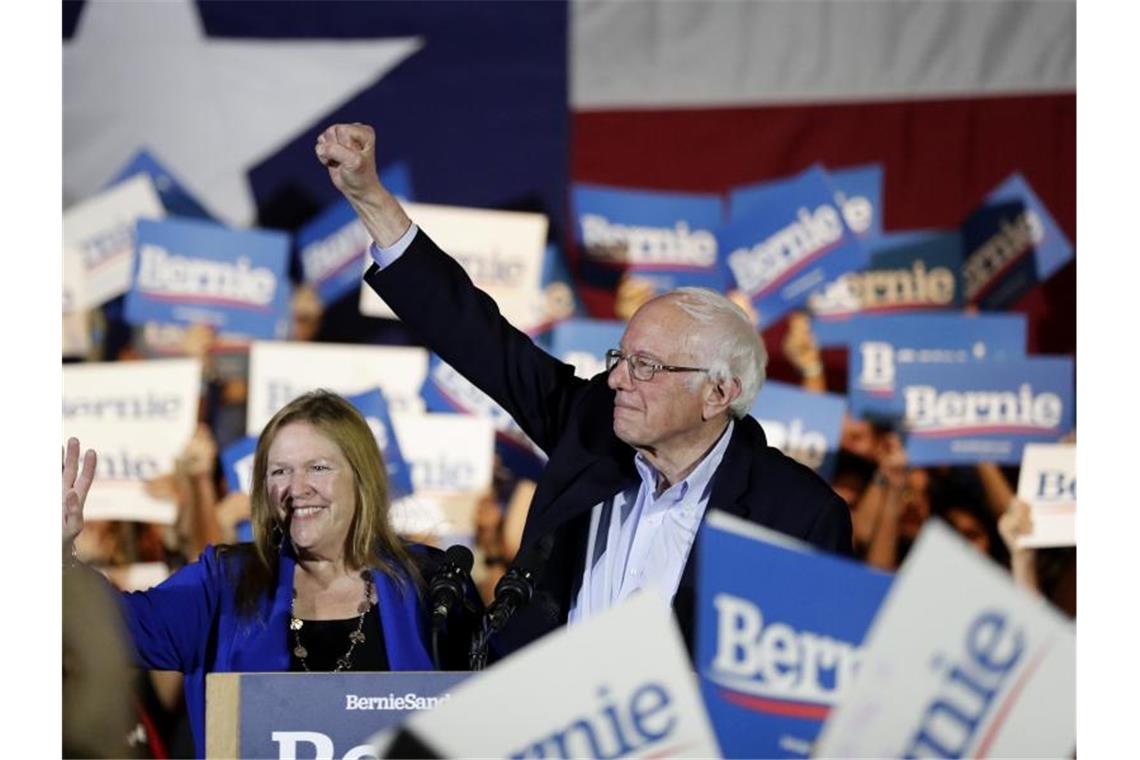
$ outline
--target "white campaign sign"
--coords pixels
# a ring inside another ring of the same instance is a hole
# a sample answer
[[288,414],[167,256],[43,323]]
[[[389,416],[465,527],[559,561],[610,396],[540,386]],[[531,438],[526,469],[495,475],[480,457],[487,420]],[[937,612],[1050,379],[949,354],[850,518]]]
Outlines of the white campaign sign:
[[[525,212],[491,210],[424,204],[404,203],[407,213],[436,244],[460,263],[476,285],[489,294],[496,302],[503,316],[515,327],[525,332],[545,320],[545,313],[535,305],[544,302],[541,280],[548,221],[545,215]],[[370,316],[396,318],[389,306],[366,284],[361,284],[360,313]],[[366,256],[365,270],[372,264],[371,256]]]
[[176,519],[176,503],[151,497],[144,492],[144,482],[174,470],[174,461],[191,439],[197,424],[202,369],[199,361],[191,359],[160,360],[64,365],[63,426],[64,437],[78,437],[82,449],[93,448],[98,454],[98,471],[85,507],[86,520],[118,519],[170,524]]
[[930,520],[920,534],[868,632],[857,678],[825,724],[813,754],[823,757],[1069,757],[1075,748],[1075,626],[1041,599],[1016,586],[1007,572],[981,555],[938,521]]
[[247,435],[258,436],[264,426],[281,407],[303,393],[322,388],[347,396],[362,393],[380,386],[391,411],[423,411],[424,405],[419,393],[427,373],[428,355],[425,349],[413,347],[352,345],[267,341],[254,341],[250,347],[249,390],[247,408]]
[[85,298],[82,308],[93,308],[127,291],[130,285],[134,255],[137,219],[161,219],[166,214],[149,175],[140,173],[66,210],[64,214],[64,245],[79,250],[83,263],[83,290]]
[[[634,595],[624,603],[583,624],[559,630],[452,689],[451,698],[433,710],[414,714],[402,725],[443,757],[588,757],[600,758],[721,757],[681,637],[670,610],[653,591]],[[371,738],[380,758],[398,730],[391,728]]]
[[1050,547],[1075,545],[1076,489],[1076,446],[1072,444],[1027,444],[1024,449],[1018,483],[1018,496],[1030,505],[1034,531],[1019,538],[1019,545],[1025,547]]
[[403,456],[410,469],[414,492],[411,496],[396,501],[392,506],[392,524],[397,533],[426,540],[432,536],[439,545],[461,542],[469,544],[473,542],[474,513],[477,502],[491,487],[493,470],[494,430],[489,419],[460,414],[435,414],[394,413],[390,416]]
[[83,291],[83,265],[81,253],[73,246],[65,246],[63,251],[62,280],[62,355],[66,357],[84,356],[90,351],[90,336],[87,326],[86,298]]

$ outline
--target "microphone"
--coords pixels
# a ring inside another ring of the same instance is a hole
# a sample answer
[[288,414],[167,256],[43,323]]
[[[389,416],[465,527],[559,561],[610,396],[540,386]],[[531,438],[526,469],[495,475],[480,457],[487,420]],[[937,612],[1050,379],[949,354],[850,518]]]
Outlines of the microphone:
[[496,586],[494,598],[483,619],[482,630],[477,632],[471,646],[470,666],[472,670],[483,670],[490,636],[502,629],[518,609],[529,603],[542,576],[553,547],[553,535],[546,535],[534,545],[522,552]]
[[463,600],[465,581],[470,578],[470,573],[474,563],[473,553],[464,545],[453,545],[446,550],[443,564],[432,579],[429,588],[432,627],[434,631],[442,628],[455,605]]

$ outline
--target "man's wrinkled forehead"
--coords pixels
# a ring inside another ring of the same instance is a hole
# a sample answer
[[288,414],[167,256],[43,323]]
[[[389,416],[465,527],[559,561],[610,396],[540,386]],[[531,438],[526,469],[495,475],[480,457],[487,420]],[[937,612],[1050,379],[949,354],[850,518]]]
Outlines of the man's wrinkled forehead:
[[691,353],[690,344],[695,328],[695,320],[689,315],[672,299],[667,296],[657,298],[643,305],[630,320],[621,339],[621,349],[628,353],[645,353],[664,360]]

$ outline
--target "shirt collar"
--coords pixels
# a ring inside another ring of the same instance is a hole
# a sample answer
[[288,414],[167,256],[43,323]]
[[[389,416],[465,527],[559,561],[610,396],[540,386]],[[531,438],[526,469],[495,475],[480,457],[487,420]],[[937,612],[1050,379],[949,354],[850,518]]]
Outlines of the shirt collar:
[[[687,477],[678,483],[672,485],[655,500],[663,500],[667,503],[679,503],[695,488],[698,494],[703,494],[711,480],[723,457],[734,428],[735,420],[730,418],[728,424],[715,445],[703,458]],[[636,468],[645,486],[651,494],[655,493],[659,476],[659,472],[644,456],[641,452],[637,452],[634,459]]]

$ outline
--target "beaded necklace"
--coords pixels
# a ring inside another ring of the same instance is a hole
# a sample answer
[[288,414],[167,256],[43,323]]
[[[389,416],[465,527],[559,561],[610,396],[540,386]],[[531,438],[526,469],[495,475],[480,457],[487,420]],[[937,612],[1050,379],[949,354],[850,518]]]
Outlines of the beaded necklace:
[[[351,657],[356,646],[364,642],[366,637],[363,631],[364,619],[371,606],[376,603],[374,596],[374,586],[371,574],[367,569],[360,573],[365,585],[364,599],[358,607],[359,614],[356,629],[349,634],[349,647],[343,656],[337,659],[337,664],[333,672],[339,672],[351,669]],[[294,587],[290,612],[290,628],[294,636],[294,645],[293,653],[298,659],[305,671],[310,671],[307,661],[308,651],[301,642],[301,631],[304,625],[304,621],[296,616],[295,609],[297,593]]]

